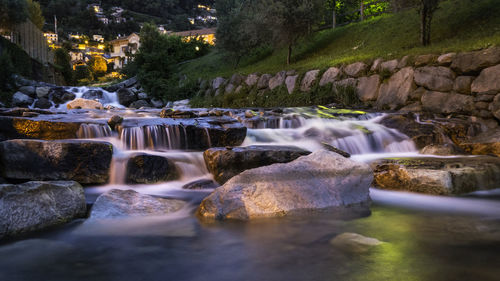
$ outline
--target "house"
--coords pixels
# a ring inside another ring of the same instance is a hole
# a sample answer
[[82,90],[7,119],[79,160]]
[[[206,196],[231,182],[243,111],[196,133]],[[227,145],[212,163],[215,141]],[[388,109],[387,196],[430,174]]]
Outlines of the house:
[[130,55],[136,53],[140,47],[140,38],[138,34],[133,33],[126,37],[121,37],[109,42],[112,46],[112,53],[110,54],[110,58],[114,63],[114,69],[118,69],[123,68],[124,65],[127,64]]
[[58,34],[51,32],[48,32],[44,33],[45,38],[46,38],[48,43],[51,44],[57,43],[58,41]]
[[90,4],[87,6],[87,10],[91,10],[95,13],[98,14],[103,13],[103,11],[99,4]]
[[207,28],[205,29],[193,30],[178,32],[174,32],[170,34],[182,37],[184,40],[189,41],[198,37],[202,38],[204,42],[205,42],[211,45],[215,45],[215,33],[216,29],[214,28]]
[[96,14],[97,19],[104,24],[107,25],[109,24],[109,17],[108,19],[105,15],[101,14]]
[[104,43],[104,39],[102,35],[93,35],[93,41],[100,42],[100,43]]

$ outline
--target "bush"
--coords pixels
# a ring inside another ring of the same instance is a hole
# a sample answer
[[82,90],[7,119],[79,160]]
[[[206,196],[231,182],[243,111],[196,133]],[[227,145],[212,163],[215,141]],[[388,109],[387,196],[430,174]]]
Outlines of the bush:
[[88,66],[84,65],[79,65],[77,66],[76,66],[74,74],[74,80],[80,82],[82,81],[80,80],[93,80],[93,76]]
[[73,71],[71,67],[71,58],[67,50],[63,48],[59,48],[55,50],[54,57],[54,62],[58,67],[67,85],[68,84],[72,84],[74,83],[73,78]]

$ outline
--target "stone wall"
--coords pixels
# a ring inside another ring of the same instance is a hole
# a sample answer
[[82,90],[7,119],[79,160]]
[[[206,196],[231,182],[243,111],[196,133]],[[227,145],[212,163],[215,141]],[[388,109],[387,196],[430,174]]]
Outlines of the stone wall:
[[296,92],[308,93],[317,86],[332,90],[339,85],[350,85],[356,88],[359,100],[366,106],[379,110],[397,110],[405,112],[427,112],[445,114],[459,114],[475,116],[487,119],[500,118],[500,48],[491,48],[478,51],[461,53],[449,53],[441,55],[422,55],[413,57],[407,56],[400,59],[385,61],[380,58],[370,63],[360,62],[342,66],[332,67],[325,70],[314,69],[300,75],[294,71],[281,71],[275,74],[260,74],[256,73],[246,76],[235,74],[229,78],[218,77],[210,81],[204,80],[200,81],[200,90],[199,95],[209,97],[239,93],[250,90],[256,90],[260,93],[270,92],[278,87],[284,86],[289,94]]

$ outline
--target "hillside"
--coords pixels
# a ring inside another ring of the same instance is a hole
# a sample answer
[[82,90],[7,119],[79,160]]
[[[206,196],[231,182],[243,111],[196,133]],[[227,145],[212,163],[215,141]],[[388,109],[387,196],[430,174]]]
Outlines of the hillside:
[[182,66],[181,72],[193,78],[199,77],[208,78],[219,76],[229,76],[233,73],[249,74],[254,72],[269,73],[274,73],[284,69],[293,69],[299,71],[311,69],[324,69],[330,66],[359,61],[369,61],[379,57],[387,59],[401,57],[405,55],[413,55],[429,53],[442,53],[450,51],[464,51],[478,49],[500,44],[500,4],[495,0],[471,1],[467,0],[463,1],[450,0],[442,2],[439,9],[435,14],[432,25],[432,44],[428,47],[422,47],[419,42],[419,18],[415,9],[395,14],[389,14],[368,20],[332,30],[324,30],[302,40],[295,48],[291,66],[286,65],[286,50],[282,49],[265,55],[248,57],[235,69],[230,59],[225,58],[217,49],[205,56]]

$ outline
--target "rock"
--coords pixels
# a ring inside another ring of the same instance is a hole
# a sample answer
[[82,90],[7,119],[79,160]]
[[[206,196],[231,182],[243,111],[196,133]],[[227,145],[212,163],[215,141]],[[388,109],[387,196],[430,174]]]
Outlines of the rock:
[[495,155],[500,157],[500,130],[496,129],[493,130],[489,130],[483,133],[464,142],[460,143],[460,147],[465,150],[465,151],[474,155]]
[[383,61],[383,59],[381,58],[379,58],[375,60],[372,65],[370,69],[371,72],[378,72],[380,70],[380,66]]
[[63,104],[73,100],[76,98],[76,94],[67,91],[62,87],[58,87],[50,89],[48,96],[49,94],[49,100],[53,101],[56,104]]
[[52,105],[48,99],[44,98],[40,98],[35,101],[34,106],[36,108],[44,109],[48,109],[52,107]]
[[499,120],[500,120],[500,94],[497,94],[492,101],[488,108],[494,116],[496,118]]
[[333,87],[336,91],[337,90],[340,88],[353,87],[357,87],[358,81],[357,79],[353,78],[347,78],[339,81],[334,82]]
[[127,163],[126,169],[127,183],[134,183],[149,184],[158,182],[175,180],[179,178],[179,174],[175,165],[170,159],[160,156],[144,154],[140,154],[130,158]]
[[380,71],[384,71],[392,73],[394,73],[398,67],[398,60],[396,59],[388,61],[387,61],[380,64]]
[[300,90],[303,92],[307,92],[311,90],[311,88],[316,80],[319,73],[319,70],[313,70],[306,72],[306,73],[301,83],[301,85]]
[[435,145],[431,144],[423,148],[420,152],[422,154],[438,155],[443,156],[457,155],[461,154],[465,154],[465,151],[464,151],[455,145],[453,144],[447,144]]
[[[500,64],[495,66],[487,68],[481,71],[480,75],[474,81],[471,86],[471,91],[474,93],[493,91],[500,91]],[[500,48],[499,51],[500,53]]]
[[278,72],[274,77],[269,80],[269,86],[270,90],[272,90],[284,84],[286,77],[286,71],[280,71],[282,72]]
[[325,142],[322,142],[321,144],[324,149],[338,154],[346,158],[350,158],[352,156],[347,152],[342,150]]
[[357,91],[358,97],[362,102],[371,101],[377,100],[379,92],[380,83],[380,79],[381,80],[379,75],[376,74],[369,77],[362,77],[358,79]]
[[228,94],[232,93],[235,88],[236,87],[232,84],[228,84],[225,88],[225,93],[229,93]]
[[33,98],[37,97],[36,94],[36,88],[33,86],[22,86],[24,87],[20,87],[18,91],[29,96]]
[[129,89],[125,88],[121,88],[116,92],[118,99],[118,101],[121,105],[128,106],[133,102],[137,100],[135,93],[134,93]]
[[249,74],[245,80],[245,83],[250,87],[251,87],[256,84],[259,80],[259,76],[256,74],[250,74],[250,76]]
[[178,109],[164,108],[160,113],[160,117],[165,118],[193,118],[197,116],[193,111],[189,110],[182,110]]
[[36,96],[39,98],[45,97],[46,98],[48,96],[51,89],[50,87],[37,87],[36,90]]
[[500,158],[487,156],[479,156],[481,157],[429,158],[422,157],[412,158],[382,159],[371,164],[375,171],[374,180],[374,184],[377,188],[409,191],[437,195],[445,195],[469,193],[478,190],[484,190],[498,188],[498,183],[500,180]]
[[287,72],[286,70],[286,75],[289,76],[293,76],[297,74],[298,73],[294,70],[288,70]]
[[180,200],[159,198],[148,195],[142,194],[132,190],[121,190],[113,189],[99,196],[92,207],[89,220],[102,219],[111,219],[133,217],[160,216],[180,210],[185,204],[185,202]]
[[472,52],[460,53],[455,56],[451,65],[451,68],[456,72],[460,74],[478,74],[481,70],[495,65],[500,64],[500,48],[496,47],[494,48],[489,48],[484,50]]
[[410,66],[410,56],[406,55],[408,56],[404,56],[399,62],[397,68],[400,69]]
[[215,90],[219,89],[226,81],[227,80],[221,77],[216,77],[212,82],[212,88]]
[[244,78],[244,77],[239,74],[236,73],[232,75],[229,81],[229,83],[235,86],[238,86],[243,82]]
[[295,89],[297,83],[298,75],[294,75],[292,76],[288,76],[285,81],[286,86],[289,94],[292,94]]
[[36,112],[23,112],[22,118],[23,117],[29,117],[27,118],[36,117],[40,115],[40,114]]
[[133,108],[137,109],[145,107],[150,107],[150,105],[147,101],[143,100],[138,100],[134,102],[133,102],[127,107],[132,108]]
[[219,183],[222,184],[243,171],[276,163],[286,163],[294,160],[301,156],[307,155],[311,152],[292,146],[249,146],[247,147],[235,147],[230,149],[224,148],[212,148],[205,151],[204,156],[205,163],[209,171],[214,175],[214,179]]
[[455,75],[450,69],[445,67],[440,66],[438,67],[422,67],[415,70],[414,76],[415,84],[419,86],[422,86],[430,90],[436,91],[447,92],[452,90],[454,83]]
[[449,93],[437,92],[430,92],[430,91],[423,94],[421,101],[424,110],[436,113],[451,114],[449,113],[466,114],[470,114],[474,109],[474,98],[469,95],[465,95]]
[[335,67],[329,67],[324,73],[319,83],[319,86],[324,86],[335,81],[339,78],[341,74],[341,70],[339,68]]
[[73,219],[83,217],[86,212],[86,206],[84,194],[82,186],[76,182],[68,181],[38,182],[34,181],[16,185],[10,184],[0,184],[0,238],[8,236],[12,236],[27,232],[44,229],[49,227],[67,222]]
[[241,93],[242,89],[243,91],[243,86],[241,85],[239,85],[235,90],[234,92],[237,94]]
[[253,111],[251,110],[246,110],[244,115],[246,119],[247,118],[253,118],[255,116]]
[[152,107],[157,108],[162,108],[164,106],[164,102],[158,99],[154,98],[152,100],[151,98],[151,103]]
[[273,77],[269,74],[263,74],[259,79],[257,83],[257,88],[258,90],[265,89],[269,87],[269,80]]
[[456,53],[447,53],[442,55],[437,58],[437,63],[441,66],[449,66],[452,62],[456,55]]
[[139,92],[138,94],[137,92],[137,96],[139,100],[147,100],[145,101],[149,100],[149,97],[147,93],[143,92]]
[[409,99],[413,101],[418,101],[420,102],[422,97],[424,93],[428,92],[425,88],[421,87],[417,88],[417,89],[410,93]]
[[202,179],[201,180],[197,180],[184,185],[183,187],[182,185],[182,189],[196,190],[203,189],[214,189],[221,186],[212,180]]
[[430,65],[434,63],[437,60],[438,56],[436,55],[431,54],[427,55],[422,55],[418,56],[415,58],[415,62],[414,64],[416,67]]
[[103,92],[100,90],[87,90],[81,97],[85,99],[98,100],[103,98]]
[[64,140],[52,141],[32,140],[22,139],[5,141],[0,143],[0,166],[3,167],[2,175],[4,178],[18,180],[74,180],[83,184],[102,184],[107,182],[109,177],[109,171],[112,155],[113,147],[110,143],[98,141],[78,140]]
[[67,108],[68,110],[75,109],[103,109],[103,107],[101,103],[95,100],[89,100],[81,98],[77,98],[67,104]]
[[374,247],[381,245],[383,242],[380,241],[374,238],[366,237],[356,233],[343,233],[339,235],[330,240],[330,244],[331,244],[340,250],[345,252],[358,254],[362,253],[366,253]]
[[124,87],[129,88],[137,84],[138,82],[138,80],[136,76],[133,77],[128,79],[122,82]]
[[33,104],[34,100],[34,99],[27,95],[21,92],[17,92],[13,95],[12,100],[12,105],[18,107],[27,107]]
[[113,115],[113,116],[109,118],[107,122],[111,129],[114,130],[115,130],[116,126],[122,123],[124,118],[118,115]]
[[416,87],[414,81],[414,71],[411,67],[407,67],[402,69],[394,74],[389,80],[388,83],[384,83],[380,86],[379,95],[376,103],[379,108],[389,107],[391,109],[396,109],[404,105],[407,101],[410,94]]
[[420,102],[416,102],[409,104],[398,110],[398,112],[403,113],[416,113],[421,112],[423,111],[422,106]]
[[464,94],[470,94],[471,92],[471,85],[474,79],[474,77],[470,76],[460,76],[456,78],[454,83],[453,90],[459,93]]
[[30,138],[50,140],[60,139],[77,138],[76,134],[80,127],[80,123],[36,120],[4,116],[0,116],[0,140],[23,138]]
[[368,67],[365,63],[361,62],[358,62],[348,65],[344,68],[344,72],[348,75],[356,78],[364,75],[366,72],[368,68]]
[[301,157],[289,163],[281,163],[245,171],[218,188],[203,201],[198,209],[198,213],[201,217],[215,219],[231,219],[244,220],[262,217],[282,216],[299,212],[328,208],[343,207],[353,205],[366,204],[369,200],[369,189],[372,179],[372,171],[368,165],[350,160],[332,152],[321,150],[308,155]]

